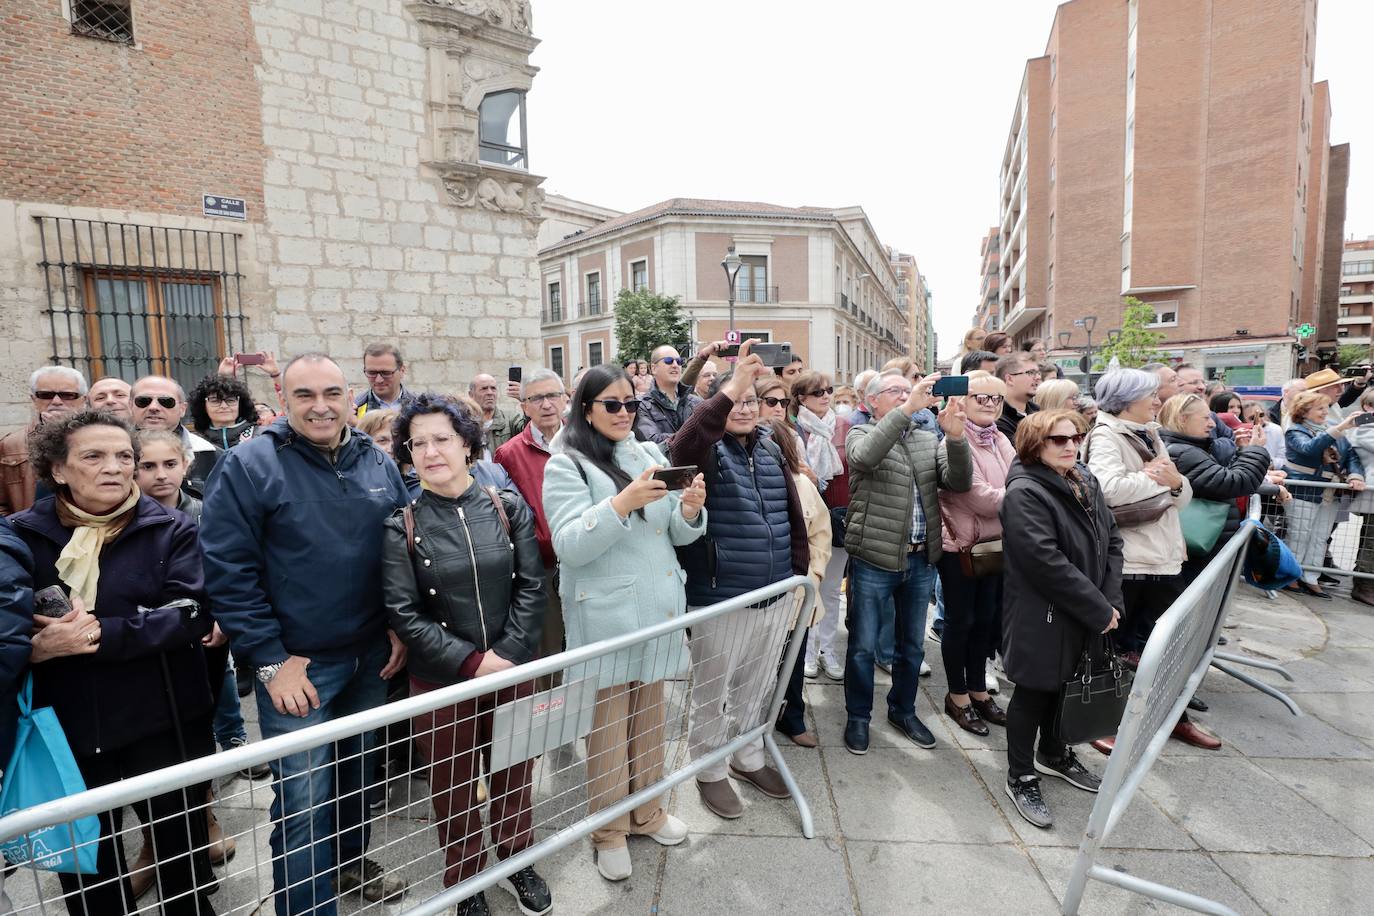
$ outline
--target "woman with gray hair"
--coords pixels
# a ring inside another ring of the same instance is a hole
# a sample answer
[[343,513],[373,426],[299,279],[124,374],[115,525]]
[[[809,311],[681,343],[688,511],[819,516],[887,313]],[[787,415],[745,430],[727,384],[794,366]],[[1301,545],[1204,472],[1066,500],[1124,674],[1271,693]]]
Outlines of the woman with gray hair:
[[[1105,373],[1094,388],[1099,414],[1084,446],[1084,462],[1098,479],[1123,539],[1123,622],[1118,644],[1132,668],[1138,661],[1155,621],[1179,597],[1185,584],[1181,576],[1186,550],[1179,513],[1191,498],[1191,485],[1175,466],[1161,438],[1156,416],[1161,406],[1158,396],[1159,375],[1126,367]],[[1174,736],[1196,746],[1215,750],[1221,743],[1184,718],[1175,726]],[[1113,739],[1092,742],[1097,749],[1109,754]]]

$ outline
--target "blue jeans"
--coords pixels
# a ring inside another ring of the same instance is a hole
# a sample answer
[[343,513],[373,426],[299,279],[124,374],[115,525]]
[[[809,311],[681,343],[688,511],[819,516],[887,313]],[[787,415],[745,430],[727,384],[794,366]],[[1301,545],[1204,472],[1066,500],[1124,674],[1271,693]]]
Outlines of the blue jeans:
[[895,652],[895,637],[894,633],[895,615],[895,602],[890,598],[883,604],[878,623],[877,641],[875,653],[877,662],[889,670],[893,667]]
[[[339,867],[358,862],[366,848],[370,834],[364,793],[364,750],[371,751],[375,744],[375,731],[365,736],[355,736],[270,762],[275,794],[271,808],[273,872],[277,916],[311,913],[336,916],[333,882]],[[359,657],[313,658],[306,672],[319,697],[320,705],[303,718],[277,712],[264,685],[256,684],[261,731],[265,739],[380,706],[385,702],[387,685],[379,676],[389,657],[389,645],[384,637],[376,648]]]
[[222,749],[227,748],[234,737],[246,739],[246,732],[240,706],[235,668],[233,664],[226,666],[223,684],[213,718],[213,731],[217,745]]
[[897,718],[913,714],[919,679],[919,671],[924,654],[925,619],[934,577],[934,568],[928,564],[925,552],[909,553],[904,571],[890,572],[867,563],[856,557],[851,557],[850,601],[847,625],[849,633],[844,681],[847,715],[850,720],[868,721],[871,717],[874,687],[874,665],[880,622],[886,608],[895,602],[894,627],[894,658],[891,689],[887,695],[889,714]]

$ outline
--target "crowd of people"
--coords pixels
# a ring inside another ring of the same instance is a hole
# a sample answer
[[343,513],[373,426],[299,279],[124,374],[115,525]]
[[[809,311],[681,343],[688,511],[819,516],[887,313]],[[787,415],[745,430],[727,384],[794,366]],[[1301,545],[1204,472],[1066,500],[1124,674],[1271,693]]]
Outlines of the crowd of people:
[[[700,760],[760,719],[791,639],[802,641],[776,730],[803,749],[819,744],[805,717],[804,682],[822,675],[843,683],[846,749],[867,753],[879,668],[890,674],[885,718],[898,737],[926,749],[938,741],[916,709],[927,642],[938,641],[946,683],[941,711],[957,727],[979,737],[1007,729],[1007,796],[1030,824],[1052,825],[1041,776],[1095,792],[1101,780],[1054,732],[1057,693],[1086,648],[1105,632],[1134,666],[1154,624],[1238,527],[1252,497],[1266,501],[1305,550],[1319,553],[1338,515],[1332,501],[1285,484],[1340,479],[1361,491],[1374,435],[1356,416],[1374,410],[1368,375],[1349,380],[1328,369],[1285,385],[1277,416],[1183,365],[1109,370],[1088,394],[1046,361],[1046,344],[971,330],[955,363],[968,395],[937,398],[938,376],[902,359],[861,373],[847,386],[797,360],[770,370],[746,341],[729,361],[712,342],[687,359],[667,344],[642,359],[580,371],[572,391],[547,368],[506,383],[478,373],[464,392],[412,391],[400,349],[378,342],[362,353],[366,390],[354,397],[341,366],[324,353],[225,361],[189,394],[169,376],[88,381],[72,367],[42,366],[29,379],[33,421],[0,440],[0,599],[0,740],[12,739],[16,689],[31,670],[35,705],[54,707],[89,787],[248,743],[238,700],[253,690],[263,737],[281,735],[673,619],[800,575],[815,581],[820,598],[807,621],[784,596],[715,618],[566,677],[595,679],[595,708],[584,754],[589,814],[603,810],[662,778],[666,755],[667,681],[691,679],[688,754]],[[375,734],[340,740],[272,761],[272,863],[277,913],[332,913],[341,893],[394,902],[408,886],[366,852],[386,773]],[[403,769],[427,768],[446,887],[479,873],[488,843],[502,860],[533,845],[533,760],[491,771],[495,709],[557,683],[526,681],[419,717],[384,741]],[[156,883],[165,913],[214,914],[215,866],[235,854],[202,784],[157,795],[133,810],[146,827],[138,859],[125,861],[120,811],[102,814],[96,876],[61,875],[69,913],[128,914]],[[789,791],[758,740],[698,773],[701,803],[722,819],[744,816],[741,787],[781,800]],[[689,831],[657,797],[592,833],[595,868],[609,882],[631,876],[630,836],[676,846]],[[554,895],[533,866],[502,881],[525,913],[548,913]],[[57,585],[69,604],[59,617],[34,616],[33,592]],[[1195,499],[1218,505],[1211,537],[1198,537],[1184,509]],[[1203,749],[1222,743],[1185,714],[1172,734]],[[250,368],[275,390],[275,404],[253,398]],[[654,474],[670,465],[695,469],[675,487]],[[999,672],[1016,687],[1005,707],[997,701]],[[459,913],[487,913],[481,893],[461,903]],[[1374,550],[1361,552],[1356,567],[1374,572]],[[1315,575],[1295,587],[1322,597]],[[1374,513],[1361,493],[1350,511]]]

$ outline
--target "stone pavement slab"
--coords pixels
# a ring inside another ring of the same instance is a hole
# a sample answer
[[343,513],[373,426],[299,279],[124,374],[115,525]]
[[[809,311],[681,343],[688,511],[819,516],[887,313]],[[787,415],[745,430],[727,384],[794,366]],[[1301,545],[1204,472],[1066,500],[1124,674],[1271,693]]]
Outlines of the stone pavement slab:
[[1252,761],[1305,799],[1369,843],[1374,844],[1374,761],[1270,759],[1257,758]]
[[1328,916],[1371,912],[1371,890],[1374,886],[1374,861],[1367,858],[1325,858],[1318,856],[1272,856],[1240,854],[1218,854],[1213,857],[1267,912],[1284,916]]
[[[1244,916],[1266,912],[1228,874],[1205,854],[1146,850],[1107,850],[1100,855],[1099,862],[1113,869],[1196,894],[1225,904]],[[1088,881],[1079,910],[1080,916],[1140,916],[1162,912],[1181,913],[1185,911],[1101,882]],[[1057,848],[1034,848],[1029,853],[1053,891],[1056,901],[1062,901],[1077,853],[1077,849]]]
[[1010,845],[985,846],[964,844],[850,841],[846,847],[863,916],[906,916],[910,914],[973,913],[1052,916],[1060,911],[1056,902],[1027,852]]
[[671,916],[676,914],[791,913],[843,914],[856,913],[846,873],[845,855],[835,840],[768,837],[712,836],[699,839],[694,837],[687,848],[669,851],[656,910],[641,910]]

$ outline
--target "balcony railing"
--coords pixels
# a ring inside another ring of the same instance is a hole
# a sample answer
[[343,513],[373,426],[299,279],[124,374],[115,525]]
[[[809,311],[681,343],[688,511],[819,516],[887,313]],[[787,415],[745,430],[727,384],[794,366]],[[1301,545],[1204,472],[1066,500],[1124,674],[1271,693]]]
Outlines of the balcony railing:
[[584,311],[586,316],[596,316],[601,314],[601,302],[600,298],[588,299],[584,304],[585,308]]
[[564,320],[564,312],[561,305],[552,307],[545,312],[545,323],[557,323]]
[[770,287],[737,287],[735,297],[736,303],[750,303],[765,304],[778,302],[778,286]]

